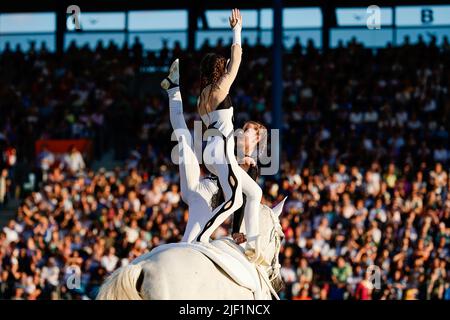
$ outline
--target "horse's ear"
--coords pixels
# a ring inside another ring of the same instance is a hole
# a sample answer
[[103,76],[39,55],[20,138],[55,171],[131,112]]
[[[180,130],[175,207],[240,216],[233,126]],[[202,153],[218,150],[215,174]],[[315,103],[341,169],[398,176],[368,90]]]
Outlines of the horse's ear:
[[281,215],[283,208],[285,202],[287,198],[287,195],[285,198],[272,209],[275,215],[278,217]]

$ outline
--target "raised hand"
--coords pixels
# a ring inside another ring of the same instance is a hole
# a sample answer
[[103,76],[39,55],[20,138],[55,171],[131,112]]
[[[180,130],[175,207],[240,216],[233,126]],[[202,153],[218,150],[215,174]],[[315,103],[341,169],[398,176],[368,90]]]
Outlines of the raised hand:
[[232,9],[232,12],[229,18],[230,27],[233,29],[238,23],[242,28],[242,16],[239,10],[240,9]]
[[246,156],[246,158],[245,156],[243,160],[244,164],[243,162],[244,165],[249,167],[256,166],[256,163],[254,159],[250,157]]

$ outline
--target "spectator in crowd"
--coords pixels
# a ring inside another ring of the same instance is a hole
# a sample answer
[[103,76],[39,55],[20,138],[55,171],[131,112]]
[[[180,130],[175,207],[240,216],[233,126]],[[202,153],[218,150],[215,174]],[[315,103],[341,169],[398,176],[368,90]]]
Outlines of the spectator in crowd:
[[352,271],[351,267],[345,260],[341,255],[337,260],[336,265],[332,269],[332,275],[331,277],[334,289],[332,298],[339,299],[343,299],[344,295],[344,289],[350,276],[352,276]]
[[45,292],[53,292],[57,290],[60,282],[60,269],[57,265],[55,258],[51,257],[48,261],[45,266],[42,267],[42,271],[40,277],[44,287]]
[[55,155],[49,150],[47,145],[43,145],[42,147],[42,151],[38,154],[37,158],[38,164],[38,168],[40,169],[41,173],[41,179],[44,181],[48,180],[47,179],[48,173],[50,169],[55,163]]
[[71,146],[68,153],[64,157],[64,166],[67,167],[67,171],[71,173],[71,174],[75,174],[79,172],[85,168],[85,164],[82,156],[75,146]]
[[115,254],[115,249],[114,247],[110,247],[108,250],[108,253],[104,256],[102,257],[101,262],[102,266],[105,268],[108,273],[112,273],[115,270],[119,259],[118,258]]
[[299,295],[294,297],[293,300],[311,300],[313,299],[309,296],[308,289],[306,286],[305,288],[301,289]]
[[299,281],[300,284],[309,284],[312,282],[313,278],[313,272],[312,268],[308,266],[308,262],[306,258],[301,258],[297,270],[297,277]]
[[8,169],[4,169],[0,171],[0,209],[6,205],[8,198],[9,189],[10,185],[10,181],[8,178]]

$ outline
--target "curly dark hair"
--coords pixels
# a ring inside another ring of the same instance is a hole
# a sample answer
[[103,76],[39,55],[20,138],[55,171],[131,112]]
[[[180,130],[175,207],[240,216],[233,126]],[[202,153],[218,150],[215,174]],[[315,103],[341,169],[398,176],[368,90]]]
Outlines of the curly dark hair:
[[202,60],[200,66],[200,70],[201,89],[202,91],[206,86],[210,85],[215,85],[223,74],[225,73],[226,59],[225,57],[219,54],[213,53],[208,53]]
[[[208,53],[202,60],[200,66],[200,85],[201,83],[200,92],[204,91],[202,90],[210,84],[213,90],[219,80],[225,72],[226,64],[226,58],[220,54],[212,53]],[[211,89],[210,95],[212,91]]]

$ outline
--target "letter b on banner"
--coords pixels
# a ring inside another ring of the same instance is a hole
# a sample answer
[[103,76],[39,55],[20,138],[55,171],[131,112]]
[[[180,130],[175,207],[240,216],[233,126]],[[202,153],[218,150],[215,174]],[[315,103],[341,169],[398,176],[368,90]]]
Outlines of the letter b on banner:
[[421,20],[422,24],[431,24],[433,21],[434,20],[433,15],[433,10],[429,9],[422,9],[421,12]]

